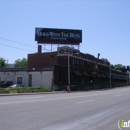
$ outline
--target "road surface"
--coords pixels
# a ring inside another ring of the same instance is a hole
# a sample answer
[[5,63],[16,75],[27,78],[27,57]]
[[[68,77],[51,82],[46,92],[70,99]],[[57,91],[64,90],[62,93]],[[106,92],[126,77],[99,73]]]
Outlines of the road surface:
[[[54,94],[50,94],[28,95],[6,96],[0,96],[0,130],[119,130],[118,123],[120,124],[121,120],[130,121],[130,87],[125,87],[123,88],[119,88],[107,90],[101,90],[81,92],[60,93]],[[130,129],[130,128],[122,128],[125,129]]]

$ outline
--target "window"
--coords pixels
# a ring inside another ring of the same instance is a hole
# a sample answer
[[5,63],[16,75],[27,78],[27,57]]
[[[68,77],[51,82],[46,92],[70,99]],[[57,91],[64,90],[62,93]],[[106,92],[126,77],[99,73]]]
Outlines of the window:
[[0,78],[0,83],[1,81],[1,76]]
[[76,59],[74,59],[74,63],[76,66]]
[[82,67],[82,65],[83,61],[81,60],[80,62]]
[[74,59],[72,59],[73,61],[72,65],[74,65]]
[[17,77],[17,84],[22,84],[22,77]]
[[79,60],[77,58],[77,65],[79,65]]
[[61,82],[62,81],[61,76],[61,74],[59,74],[59,82]]
[[84,60],[82,64],[83,64],[84,67]]
[[66,76],[61,74],[59,74],[59,82],[66,82]]
[[67,76],[63,75],[63,82],[66,82],[66,77]]

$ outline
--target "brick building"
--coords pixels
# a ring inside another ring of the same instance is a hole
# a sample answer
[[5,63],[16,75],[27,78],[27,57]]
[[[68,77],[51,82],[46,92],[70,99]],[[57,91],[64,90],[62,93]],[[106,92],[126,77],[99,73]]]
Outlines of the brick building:
[[64,46],[58,48],[56,52],[50,52],[42,53],[42,49],[41,46],[38,46],[38,53],[32,54],[28,54],[28,68],[31,69],[35,68],[36,70],[47,69],[52,69],[53,71],[53,86],[55,86],[58,88],[63,88],[68,84],[69,84],[75,88],[73,89],[80,89],[84,88],[88,89],[95,88],[101,88],[110,86],[114,87],[115,86],[120,86],[127,85],[128,83],[128,74],[116,71],[114,71],[110,70],[110,63],[104,61],[95,57],[94,56],[89,54],[85,54],[76,49],[72,47]]

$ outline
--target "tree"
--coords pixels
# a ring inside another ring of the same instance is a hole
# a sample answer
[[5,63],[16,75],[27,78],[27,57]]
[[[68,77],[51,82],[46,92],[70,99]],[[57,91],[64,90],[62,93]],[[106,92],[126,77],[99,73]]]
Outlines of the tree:
[[112,64],[110,65],[112,70],[115,70],[115,66]]
[[109,62],[109,60],[105,58],[101,58],[101,60],[103,60],[105,62]]
[[114,70],[119,71],[126,72],[127,70],[126,66],[125,66],[121,64],[117,64],[113,65],[111,63],[111,69]]
[[121,64],[116,64],[115,66],[115,70],[122,70],[120,69],[124,66]]
[[122,66],[121,71],[123,72],[127,72],[127,70],[126,66]]
[[21,59],[19,59],[15,60],[15,62],[14,66],[17,68],[26,68],[27,66],[27,59],[25,58]]
[[5,61],[7,61],[3,58],[0,58],[0,68],[6,68],[7,65]]

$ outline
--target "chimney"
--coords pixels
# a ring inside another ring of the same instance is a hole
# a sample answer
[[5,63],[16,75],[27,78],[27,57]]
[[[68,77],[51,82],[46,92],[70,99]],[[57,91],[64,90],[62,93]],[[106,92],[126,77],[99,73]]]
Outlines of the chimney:
[[42,53],[42,46],[40,45],[38,45],[38,53]]

